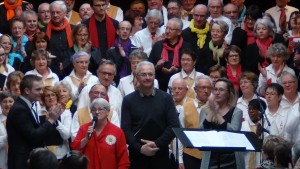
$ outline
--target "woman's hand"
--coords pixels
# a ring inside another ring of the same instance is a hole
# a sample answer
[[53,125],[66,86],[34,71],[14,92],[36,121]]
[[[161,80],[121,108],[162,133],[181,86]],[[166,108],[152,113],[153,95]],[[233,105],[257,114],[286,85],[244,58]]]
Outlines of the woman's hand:
[[285,65],[284,61],[279,67],[279,68],[276,73],[276,77],[278,77],[278,79],[281,75],[285,66]]
[[284,33],[283,36],[283,37],[286,43],[289,39],[289,34],[288,33]]
[[22,6],[20,4],[15,10],[15,16],[21,17],[21,12],[22,14],[21,10],[22,12]]
[[87,42],[85,46],[86,48],[86,53],[90,54],[92,45],[90,44],[92,44],[90,40],[89,42]]
[[290,41],[289,46],[290,46],[294,49],[299,49],[299,42]]
[[216,46],[213,52],[213,60],[216,61],[217,61],[217,56],[218,46]]
[[220,58],[224,57],[223,56],[223,54],[226,47],[227,49],[227,44],[225,40],[223,43],[223,45],[220,52]]
[[78,93],[80,94],[82,90],[85,86],[84,81],[81,81],[78,88]]
[[88,141],[88,136],[89,134],[94,132],[94,130],[93,126],[89,126],[87,132],[86,140],[87,139]]
[[263,76],[264,77],[266,78],[267,77],[267,73],[266,69],[261,66],[259,62],[258,64],[258,69]]
[[166,74],[171,74],[176,72],[177,70],[177,68],[173,66],[169,69],[163,67],[162,70],[162,72]]
[[257,128],[256,131],[256,135],[259,136],[261,135],[263,130],[262,127],[260,123],[256,123]]

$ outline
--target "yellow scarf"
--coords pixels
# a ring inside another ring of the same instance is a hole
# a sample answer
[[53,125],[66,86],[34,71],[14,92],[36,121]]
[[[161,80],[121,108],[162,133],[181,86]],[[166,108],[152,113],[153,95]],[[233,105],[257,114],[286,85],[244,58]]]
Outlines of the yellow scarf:
[[190,26],[191,32],[195,32],[196,33],[198,38],[197,44],[201,49],[205,43],[205,40],[207,36],[205,35],[207,34],[209,30],[209,25],[207,21],[204,29],[199,29],[194,27],[194,19],[192,19],[190,23]]

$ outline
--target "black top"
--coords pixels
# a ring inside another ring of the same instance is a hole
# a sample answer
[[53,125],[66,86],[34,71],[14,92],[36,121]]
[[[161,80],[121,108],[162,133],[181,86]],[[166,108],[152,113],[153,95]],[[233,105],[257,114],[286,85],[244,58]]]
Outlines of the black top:
[[[163,48],[163,43],[166,42],[162,40],[157,42],[153,45],[152,50],[149,57],[149,61],[156,65],[157,63],[161,58],[161,56]],[[176,73],[170,74],[166,74],[161,71],[163,70],[156,70],[156,78],[159,82],[159,88],[164,91],[167,91],[168,83],[171,76]],[[170,51],[168,51],[168,58],[169,58],[168,62],[165,62],[163,66],[164,67],[168,69],[172,67],[173,57],[174,57],[174,53]],[[188,48],[192,48],[191,44],[185,41],[183,41],[182,46],[179,50],[179,65],[180,63],[180,54],[183,49]],[[178,44],[173,45],[169,44],[166,40],[168,46],[173,48]]]
[[227,123],[231,123],[232,116],[235,108],[230,109],[224,116],[222,116],[225,121],[221,124],[219,125],[215,123],[211,122],[209,122],[205,119],[203,123],[204,128],[207,129],[212,129],[223,130],[227,130]]
[[[213,60],[213,51],[209,49],[209,46],[206,46],[201,49],[197,49],[196,56],[197,54],[197,61],[195,66],[196,70],[205,74],[209,74],[208,73],[209,68],[217,64],[218,62]],[[220,64],[221,66],[225,66],[227,65],[226,61],[223,56],[223,58],[220,58]],[[222,48],[221,47],[221,45],[218,45],[218,49]]]
[[[104,55],[105,55],[108,49],[107,43],[107,39],[106,22],[106,18],[104,18],[101,22],[95,19],[96,21],[96,25],[97,29],[98,37],[100,48],[101,54]],[[116,30],[118,29],[119,22],[111,18],[110,18]],[[86,21],[82,23],[84,24],[88,27],[89,27],[89,23],[90,19],[89,19]],[[90,32],[91,35],[94,33]],[[117,38],[117,33],[116,36]]]
[[[197,49],[200,49],[198,45],[197,44],[198,38],[196,33],[190,31],[192,30],[188,27],[189,28],[187,28],[183,30],[181,35],[184,40],[184,41],[189,42],[192,46],[192,48],[196,53]],[[211,35],[210,31],[209,31],[206,36],[207,36],[205,40],[205,43],[203,47],[208,46],[210,41],[211,41]]]
[[[168,94],[158,89],[154,89],[154,92],[149,96],[144,95],[138,90],[124,97],[122,105],[121,127],[125,134],[127,144],[129,145],[129,150],[134,152],[140,154],[140,150],[142,145],[137,139],[134,135],[136,133],[151,119],[157,123],[158,127],[162,129],[163,133],[156,133],[160,135],[157,139],[153,140],[157,146],[160,150],[157,153],[160,151],[168,151],[168,146],[172,140],[176,136],[171,129],[175,127],[179,127],[179,122],[178,117],[176,113],[176,109],[172,97]],[[158,132],[160,131],[154,130],[149,130],[149,132]]]
[[247,45],[247,38],[248,40],[247,32],[239,27],[238,27],[234,29],[232,34],[232,38],[231,45],[235,45],[239,47],[242,51],[243,53],[246,49]]
[[[3,34],[9,34],[10,36],[11,32],[9,26],[9,21],[7,21],[7,8],[6,10],[5,6],[3,2],[0,6],[0,32]],[[26,2],[23,1],[22,4],[22,11],[25,11],[26,10],[26,6],[30,3]]]

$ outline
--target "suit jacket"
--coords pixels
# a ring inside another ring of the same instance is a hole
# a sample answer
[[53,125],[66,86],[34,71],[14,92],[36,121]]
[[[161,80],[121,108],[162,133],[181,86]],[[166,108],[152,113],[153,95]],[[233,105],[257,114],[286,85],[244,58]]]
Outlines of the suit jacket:
[[9,112],[6,125],[7,131],[9,148],[8,151],[8,169],[27,169],[27,161],[29,157],[29,153],[35,148],[40,147],[44,147],[44,143],[49,133],[57,131],[54,125],[47,121],[41,125],[37,123],[34,117],[31,112],[31,108],[29,108],[25,101],[18,97]]

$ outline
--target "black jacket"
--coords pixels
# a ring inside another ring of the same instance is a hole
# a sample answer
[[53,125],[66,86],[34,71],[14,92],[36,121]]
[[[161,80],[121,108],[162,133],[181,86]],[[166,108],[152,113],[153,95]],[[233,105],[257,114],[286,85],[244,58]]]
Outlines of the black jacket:
[[[197,44],[198,38],[196,33],[190,31],[192,30],[188,27],[189,28],[187,28],[183,30],[181,35],[184,41],[189,42],[192,46],[193,51],[196,52],[198,48],[199,49],[200,49],[198,45]],[[207,36],[205,40],[205,43],[203,47],[208,46],[210,41],[211,41],[211,32],[209,31],[206,36]]]

